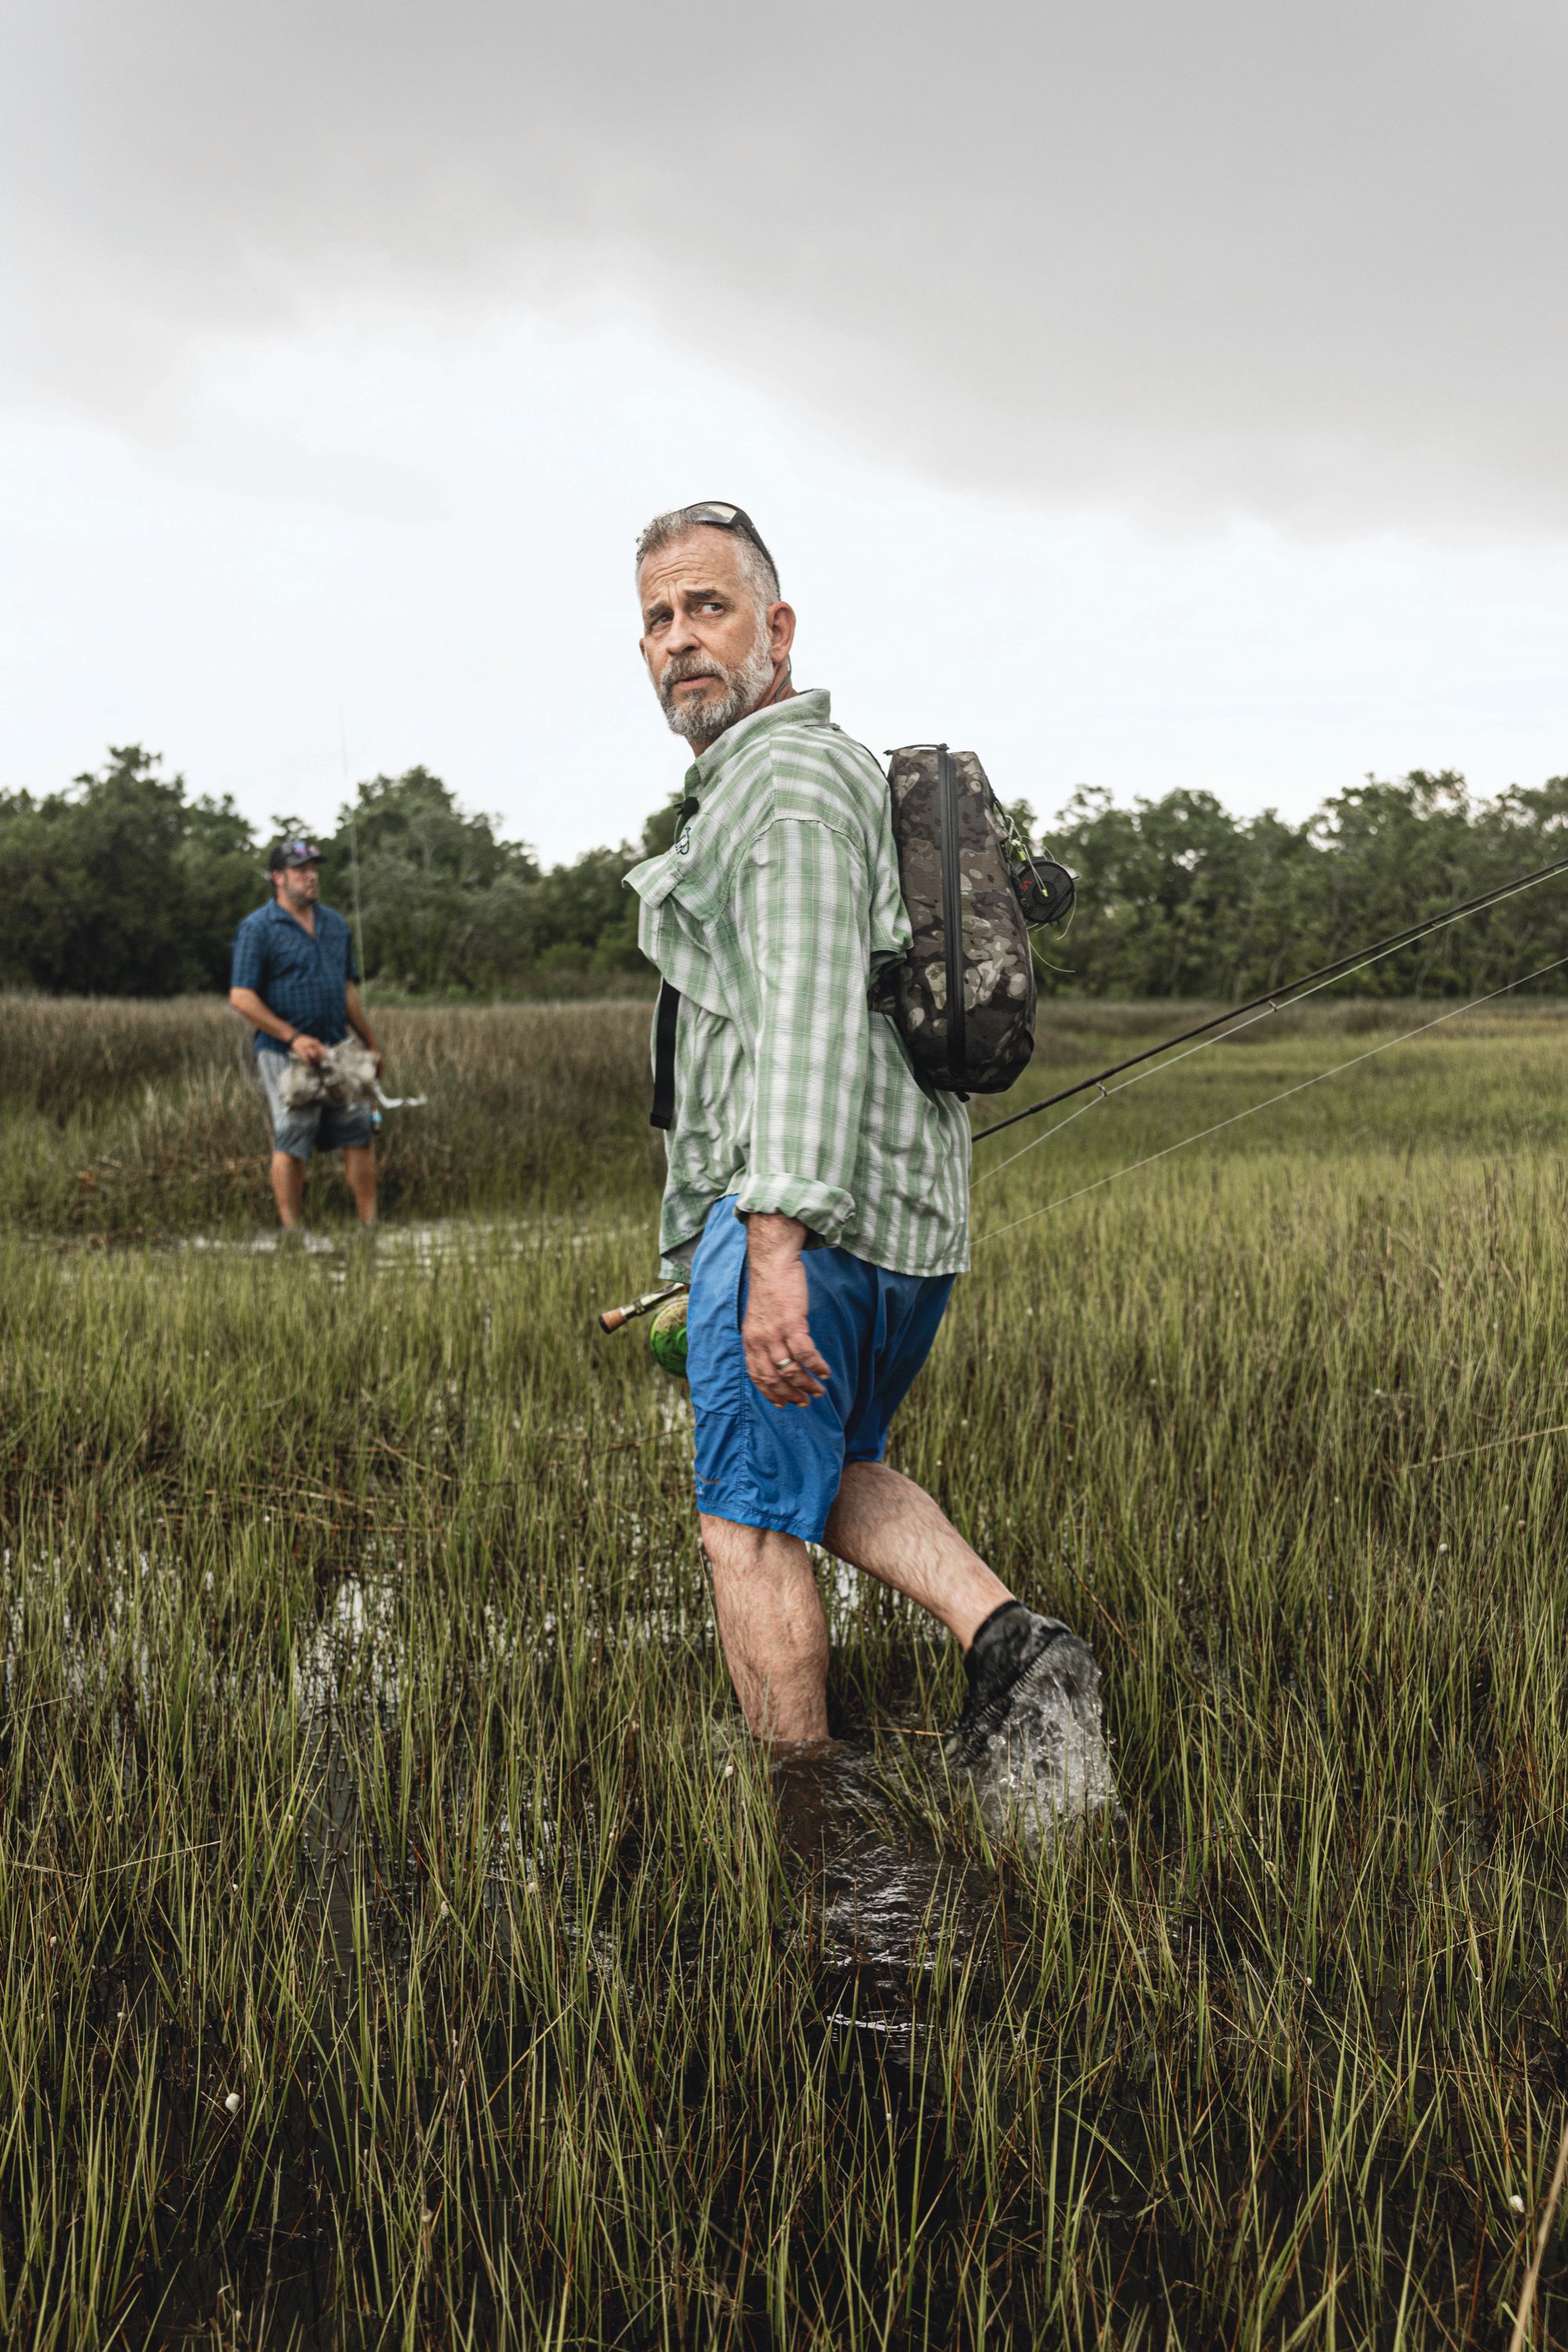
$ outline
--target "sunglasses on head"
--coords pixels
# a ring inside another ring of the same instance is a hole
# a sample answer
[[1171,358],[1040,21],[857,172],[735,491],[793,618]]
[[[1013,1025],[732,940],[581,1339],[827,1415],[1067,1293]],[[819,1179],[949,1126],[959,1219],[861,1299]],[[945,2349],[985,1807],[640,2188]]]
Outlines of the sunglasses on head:
[[703,501],[679,509],[681,520],[696,525],[708,525],[737,533],[751,541],[763,555],[777,578],[777,567],[759,531],[745,510],[731,503],[720,501]]
[[281,844],[277,853],[279,860],[300,862],[319,862],[322,853],[317,845],[305,840],[296,840]]

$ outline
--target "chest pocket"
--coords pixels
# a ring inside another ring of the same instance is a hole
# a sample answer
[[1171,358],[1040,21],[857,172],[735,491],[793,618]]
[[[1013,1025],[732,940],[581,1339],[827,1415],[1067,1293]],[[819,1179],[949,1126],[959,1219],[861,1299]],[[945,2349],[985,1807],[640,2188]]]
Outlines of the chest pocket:
[[655,869],[637,881],[637,892],[645,907],[687,919],[681,926],[695,937],[704,937],[708,927],[722,914],[728,896],[728,862],[721,857],[700,858],[674,847],[654,862]]
[[742,1010],[730,1000],[730,982],[737,967],[737,952],[729,899],[732,853],[721,846],[720,854],[703,856],[696,838],[691,852],[683,856],[679,848],[665,853],[651,871],[640,875],[636,886],[645,911],[643,947],[665,977],[673,970],[679,972],[683,992],[709,1011],[725,1019],[738,1019]]

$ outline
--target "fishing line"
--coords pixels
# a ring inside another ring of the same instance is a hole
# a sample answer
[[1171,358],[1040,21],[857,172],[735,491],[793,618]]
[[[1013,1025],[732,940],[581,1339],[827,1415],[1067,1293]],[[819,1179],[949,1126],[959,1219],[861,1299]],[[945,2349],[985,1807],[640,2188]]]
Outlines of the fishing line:
[[1012,1232],[1038,1215],[1082,1198],[1125,1175],[1152,1165],[1192,1143],[1205,1139],[1260,1110],[1264,1110],[1470,1011],[1568,965],[1568,955],[1459,1006],[1455,1006],[1434,1018],[1203,1129],[1031,1211],[1017,1219],[976,1236],[976,1246]]
[[89,1864],[84,1871],[63,1863],[47,1864],[31,1862],[19,1857],[8,1858],[3,1866],[46,1874],[52,1873],[61,1875],[106,1875],[134,1868],[151,1868],[184,1856],[211,1850],[222,1843],[216,1838],[199,1843],[169,1850],[156,1855],[133,1857],[115,1864]]
[[1568,869],[1566,857],[1509,883],[1500,884],[1435,917],[1404,929],[1215,1015],[1188,1030],[1130,1056],[1092,1077],[1083,1079],[978,1130],[973,1139],[975,1142],[1037,1116],[1096,1087],[1105,1093],[1104,1081],[1211,1033],[1248,1015],[1284,1009],[1334,981],[1352,976],[1385,955],[1410,945],[1476,912],[1499,906]]
[[[1238,1022],[1236,1027],[1189,1045],[1184,1053],[1173,1053],[1171,1059],[1137,1071],[1133,1076],[1124,1078],[1119,1086],[1108,1087],[1100,1081],[1092,1082],[1099,1089],[1074,1110],[1002,1160],[994,1162],[972,1177],[972,1189],[1009,1167],[1102,1102],[1142,1079],[1158,1075],[1210,1045],[1224,1042],[1278,1008],[1272,1005]],[[994,1131],[987,1129],[982,1134]]]
[[1443,1454],[1405,1465],[1405,1468],[1411,1471],[1471,1457],[1483,1452],[1534,1442],[1551,1435],[1568,1433],[1568,1422],[1533,1432],[1500,1437],[1477,1445]]
[[[1084,1094],[1092,1097],[1006,1159],[973,1178],[975,1184],[1008,1167],[1112,1094],[1170,1067],[1213,1045],[1226,1041],[1273,1013],[1294,1008],[1311,995],[1473,914],[1500,906],[1568,870],[1568,857],[1475,896],[1471,899],[1225,1012],[980,1129],[972,1139],[974,1143]],[[1053,1208],[1062,1206],[1300,1092],[1568,964],[1565,957],[1442,1014],[1117,1171],[975,1237],[975,1245],[1005,1234]],[[668,1303],[689,1287],[683,1283],[647,1295],[600,1318],[605,1330]],[[1135,1069],[1137,1076],[1112,1088],[1106,1081]]]
[[[994,1163],[972,1179],[972,1187],[1008,1167],[1097,1105],[1143,1079],[1163,1073],[1201,1051],[1238,1035],[1245,1029],[1279,1011],[1293,1009],[1311,995],[1366,970],[1387,954],[1413,942],[1400,934],[1394,945],[1383,943],[1367,951],[1359,961],[1326,968],[1327,976],[1286,984],[1267,1000],[1258,1000],[1220,1015],[1205,1026],[1208,1034],[1189,1031],[1183,1035],[1198,1039],[1178,1053],[1173,1049],[1183,1043],[1183,1036],[1168,1041],[1164,1047],[1149,1048],[1150,1056],[1165,1051],[1171,1057],[1137,1069],[1132,1076],[1123,1078],[1120,1086],[1109,1087],[1102,1082],[1116,1072],[1102,1072],[1100,1078],[1083,1083],[1099,1090],[1076,1110],[1000,1162]],[[1426,931],[1434,932],[1463,919],[1475,908],[1466,908],[1432,919]],[[1506,888],[1494,901],[1500,904],[1547,877],[1543,874]],[[975,1142],[998,1129],[994,1127],[982,1130]],[[1074,1088],[1051,1099],[1057,1101],[1069,1099]],[[1123,1071],[1134,1066],[1125,1062],[1116,1067]],[[1218,1025],[1228,1020],[1235,1024],[1228,1029]],[[1137,1056],[1138,1061],[1149,1061],[1149,1056]],[[1005,1127],[1013,1121],[997,1122]]]

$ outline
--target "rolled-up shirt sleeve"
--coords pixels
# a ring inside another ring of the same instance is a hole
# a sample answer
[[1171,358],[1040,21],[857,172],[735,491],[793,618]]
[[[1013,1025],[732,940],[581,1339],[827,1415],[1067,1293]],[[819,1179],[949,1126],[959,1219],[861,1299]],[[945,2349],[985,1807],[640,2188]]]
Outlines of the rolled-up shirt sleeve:
[[847,835],[819,821],[781,816],[763,832],[739,879],[732,904],[742,948],[755,976],[759,1006],[752,1109],[746,1171],[735,1198],[741,1213],[779,1213],[797,1219],[830,1246],[854,1224],[856,1203],[852,1191],[868,1071],[869,893],[860,849]]

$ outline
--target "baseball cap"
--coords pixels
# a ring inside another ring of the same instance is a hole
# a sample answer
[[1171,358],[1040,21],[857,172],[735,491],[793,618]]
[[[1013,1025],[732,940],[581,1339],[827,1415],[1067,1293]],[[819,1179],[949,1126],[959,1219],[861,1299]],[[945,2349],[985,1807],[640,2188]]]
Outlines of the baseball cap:
[[319,845],[307,839],[294,838],[278,843],[269,853],[268,870],[273,871],[300,866],[307,863],[319,862],[323,855]]

